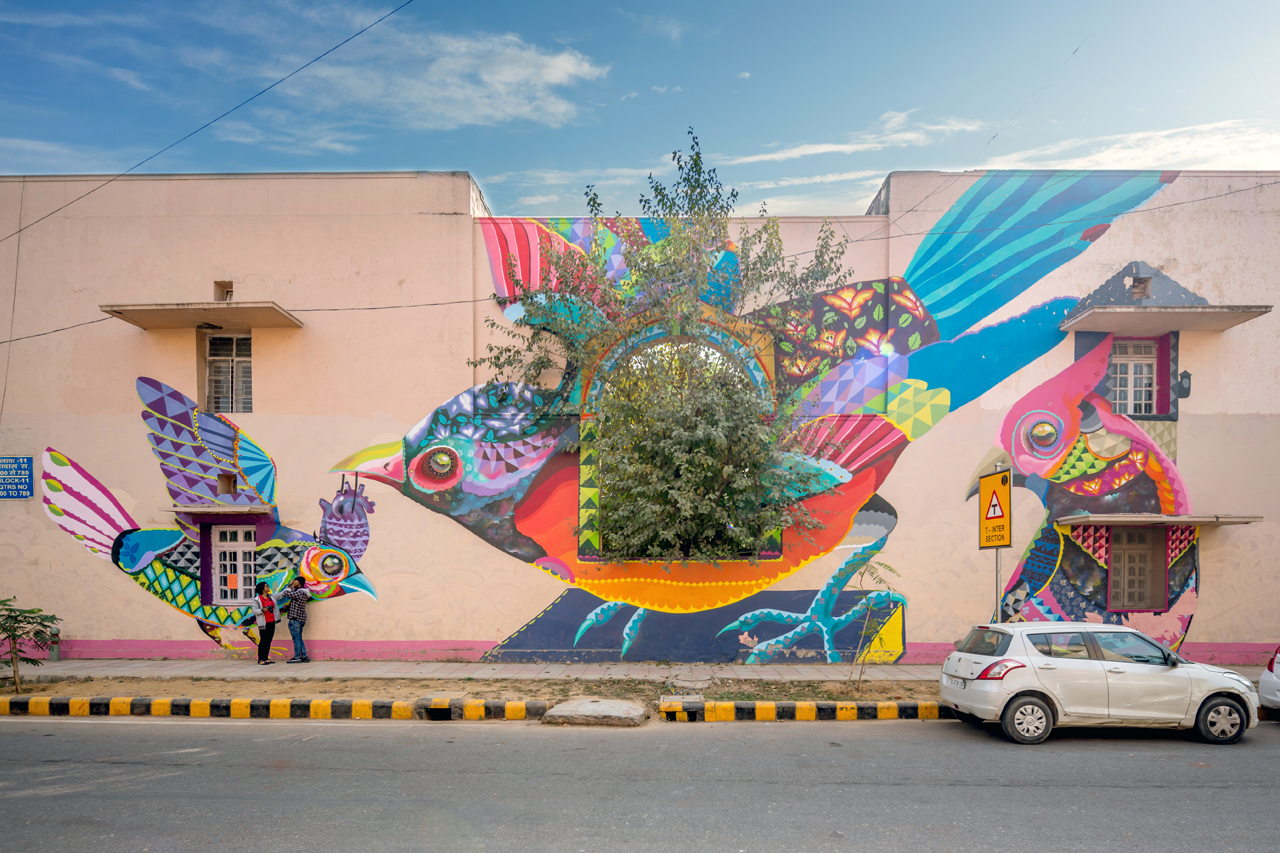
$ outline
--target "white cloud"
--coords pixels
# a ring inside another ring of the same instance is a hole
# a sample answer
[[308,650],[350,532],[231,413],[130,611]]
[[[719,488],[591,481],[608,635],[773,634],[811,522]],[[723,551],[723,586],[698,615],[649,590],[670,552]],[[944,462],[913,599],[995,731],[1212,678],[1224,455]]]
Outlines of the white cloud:
[[0,137],[0,174],[20,175],[49,174],[115,174],[132,165],[144,156],[136,152],[113,151],[89,146],[75,145],[32,139]]
[[310,155],[329,153],[348,154],[358,150],[356,144],[364,136],[346,131],[333,124],[296,118],[286,110],[260,108],[222,121],[212,128],[213,133],[224,141],[255,145],[287,153]]
[[602,169],[560,170],[536,170],[502,173],[484,178],[484,182],[491,184],[509,183],[522,186],[552,186],[585,187],[588,183],[598,187],[634,185],[644,182],[650,174],[661,174],[671,170],[670,157],[662,159],[654,168],[638,168],[618,167]]
[[739,189],[744,191],[814,184],[823,184],[863,179],[874,176],[883,177],[885,173],[881,170],[862,170],[810,176],[781,178],[741,183],[734,185]]
[[864,214],[879,188],[881,181],[877,179],[858,183],[848,191],[841,193],[768,196],[750,203],[754,206],[760,202],[765,204],[770,215],[817,216],[843,216]]
[[740,79],[749,79],[751,75],[749,72],[739,72],[736,76]]
[[777,162],[824,154],[845,154],[899,147],[929,145],[955,133],[978,130],[983,126],[981,121],[951,118],[933,124],[911,123],[908,118],[914,110],[903,112],[887,112],[882,115],[877,126],[870,130],[848,135],[848,142],[799,144],[764,153],[727,159],[724,163],[734,165],[762,162]]
[[1237,170],[1280,169],[1280,132],[1268,121],[1230,120],[1221,122],[1155,131],[1144,131],[1088,138],[1070,139],[1040,147],[993,157],[983,164],[984,168],[1118,169],[1125,168],[1159,168]]
[[632,22],[638,24],[642,32],[667,40],[677,46],[688,27],[677,19],[661,15],[644,15],[638,14],[618,8],[615,11]]
[[620,98],[621,101],[625,101],[629,99],[638,97],[638,92],[634,91],[631,91]]
[[527,207],[538,206],[557,202],[561,199],[559,195],[551,194],[553,195],[539,195],[522,197],[517,199],[517,204]]
[[145,26],[151,23],[146,16],[120,15],[81,15],[69,13],[30,13],[12,12],[0,10],[0,23],[50,28],[77,27],[100,27],[106,25],[117,25],[137,27]]
[[132,88],[142,91],[151,91],[152,87],[145,83],[139,75],[135,72],[127,69],[117,68],[106,68],[105,73],[110,77],[119,81]]

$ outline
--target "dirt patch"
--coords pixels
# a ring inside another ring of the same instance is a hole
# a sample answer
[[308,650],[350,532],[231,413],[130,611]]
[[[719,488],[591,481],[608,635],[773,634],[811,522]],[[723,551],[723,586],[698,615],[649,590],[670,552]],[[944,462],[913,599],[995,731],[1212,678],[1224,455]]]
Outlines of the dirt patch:
[[[581,697],[625,699],[649,702],[672,690],[660,682],[625,679],[582,680],[578,679],[314,679],[302,681],[286,678],[280,679],[228,680],[209,678],[89,678],[24,685],[24,695],[201,698],[352,698],[407,700],[450,693],[471,698],[514,700],[564,700]],[[785,682],[750,680],[719,681],[701,692],[706,699],[720,701],[774,700],[901,701],[935,700],[939,697],[937,681],[865,681],[858,692],[850,682]],[[14,696],[12,685],[0,690],[0,695]]]

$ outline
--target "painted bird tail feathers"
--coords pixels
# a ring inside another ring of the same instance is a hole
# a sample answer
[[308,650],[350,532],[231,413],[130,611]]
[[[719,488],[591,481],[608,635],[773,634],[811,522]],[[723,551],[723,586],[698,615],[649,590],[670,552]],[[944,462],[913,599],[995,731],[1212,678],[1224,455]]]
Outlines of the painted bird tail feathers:
[[101,559],[109,560],[118,533],[139,527],[107,488],[72,459],[48,447],[43,455],[43,502],[46,513],[60,528],[79,541],[93,554]]

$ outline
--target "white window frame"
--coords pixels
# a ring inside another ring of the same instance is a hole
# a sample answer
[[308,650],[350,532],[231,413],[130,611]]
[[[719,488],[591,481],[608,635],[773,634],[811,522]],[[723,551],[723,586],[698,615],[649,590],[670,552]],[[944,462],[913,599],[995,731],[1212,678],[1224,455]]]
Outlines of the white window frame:
[[217,525],[210,528],[212,551],[214,594],[210,600],[213,605],[242,605],[254,597],[253,589],[256,584],[256,526],[251,525]]
[[[252,370],[252,333],[226,333],[206,336],[206,411],[218,413],[251,413],[253,409]],[[213,341],[224,339],[232,339],[232,355],[212,355]],[[226,388],[214,385],[226,381]],[[224,367],[227,375],[218,375]]]
[[1158,346],[1156,341],[1144,339],[1114,339],[1108,367],[1108,399],[1114,412],[1118,414],[1145,416],[1157,415],[1157,372],[1159,365]]

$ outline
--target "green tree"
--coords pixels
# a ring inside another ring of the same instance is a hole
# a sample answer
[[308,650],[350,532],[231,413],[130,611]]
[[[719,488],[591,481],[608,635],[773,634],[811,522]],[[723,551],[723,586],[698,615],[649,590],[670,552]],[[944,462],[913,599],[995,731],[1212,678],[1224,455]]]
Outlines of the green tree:
[[22,690],[19,669],[20,663],[38,667],[42,662],[23,653],[24,642],[46,651],[53,639],[53,628],[61,619],[51,614],[46,614],[40,609],[24,609],[16,607],[14,603],[16,599],[0,599],[0,641],[8,644],[4,651],[8,656],[11,664],[16,694],[21,694]]
[[[735,357],[720,350],[715,331],[730,325],[766,349],[780,333],[771,326],[738,321],[742,314],[848,284],[853,274],[842,263],[846,242],[837,240],[829,223],[821,226],[815,249],[803,264],[784,253],[778,222],[762,209],[757,219],[734,218],[735,191],[726,189],[703,157],[697,137],[690,131],[690,153],[672,152],[676,175],[670,187],[650,176],[648,193],[640,198],[641,212],[655,222],[662,239],[651,241],[636,220],[617,217],[604,229],[602,206],[593,186],[585,191],[594,231],[589,252],[542,245],[541,287],[521,280],[512,258],[508,266],[522,314],[513,325],[492,319],[487,323],[506,342],[489,344],[486,355],[470,363],[491,370],[496,380],[560,386],[561,394],[549,395],[544,417],[577,416],[567,399],[578,374],[640,329],[663,331],[662,344],[634,352],[611,367],[598,397],[582,401],[582,408],[594,416],[595,428],[583,432],[583,441],[599,453],[601,556],[610,561],[638,559],[674,562],[755,559],[786,528],[807,532],[823,525],[800,501],[828,487],[821,470],[803,460],[794,414],[772,390],[757,388]],[[627,275],[616,282],[606,274],[606,240],[619,240]]]

